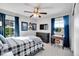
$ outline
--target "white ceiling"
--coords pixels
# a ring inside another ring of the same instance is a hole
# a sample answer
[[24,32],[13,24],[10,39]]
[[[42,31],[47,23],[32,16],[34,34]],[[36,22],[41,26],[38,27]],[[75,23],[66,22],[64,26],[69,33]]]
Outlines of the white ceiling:
[[33,8],[39,6],[40,7],[40,11],[43,11],[49,13],[46,15],[41,16],[43,17],[52,16],[52,15],[60,13],[71,13],[73,5],[72,3],[38,3],[40,4],[34,3],[0,3],[0,9],[2,9],[12,12],[23,15],[28,17],[32,14],[30,13],[24,13],[25,9],[27,11],[33,11],[35,9]]

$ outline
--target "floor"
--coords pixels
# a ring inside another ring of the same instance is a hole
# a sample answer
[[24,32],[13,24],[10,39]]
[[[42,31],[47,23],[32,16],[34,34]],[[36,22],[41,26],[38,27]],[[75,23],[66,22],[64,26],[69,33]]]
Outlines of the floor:
[[71,49],[66,48],[62,49],[63,48],[53,45],[52,46],[49,44],[44,44],[44,50],[41,51],[34,56],[73,56],[73,53],[69,50]]

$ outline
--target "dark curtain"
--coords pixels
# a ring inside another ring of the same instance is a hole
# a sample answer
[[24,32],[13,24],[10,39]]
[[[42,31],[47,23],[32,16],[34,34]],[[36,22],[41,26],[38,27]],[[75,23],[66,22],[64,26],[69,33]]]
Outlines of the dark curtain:
[[4,37],[5,35],[5,14],[1,13],[0,14],[0,21],[2,22],[2,26],[0,26],[0,35],[1,33]]
[[54,35],[54,27],[55,23],[54,25],[55,21],[55,18],[52,18],[51,21],[51,35]]
[[19,32],[19,17],[15,17],[15,36],[19,36],[20,35]]
[[64,22],[64,41],[63,46],[66,47],[70,47],[69,38],[69,16],[67,15],[65,16],[63,16]]

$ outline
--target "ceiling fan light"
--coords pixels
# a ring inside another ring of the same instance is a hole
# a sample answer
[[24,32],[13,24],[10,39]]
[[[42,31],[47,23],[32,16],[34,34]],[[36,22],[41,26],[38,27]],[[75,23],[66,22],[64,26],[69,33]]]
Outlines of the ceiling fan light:
[[38,14],[34,14],[34,17],[38,17],[39,15]]

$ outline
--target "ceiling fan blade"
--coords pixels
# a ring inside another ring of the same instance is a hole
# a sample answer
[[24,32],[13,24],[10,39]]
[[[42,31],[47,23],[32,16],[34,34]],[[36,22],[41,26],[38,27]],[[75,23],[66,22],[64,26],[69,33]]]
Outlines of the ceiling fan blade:
[[34,12],[28,11],[23,11],[28,13],[32,13]]
[[30,16],[30,17],[31,18],[33,15]]
[[48,14],[45,12],[38,12],[41,14]]
[[40,14],[39,17],[40,18],[41,18]]

